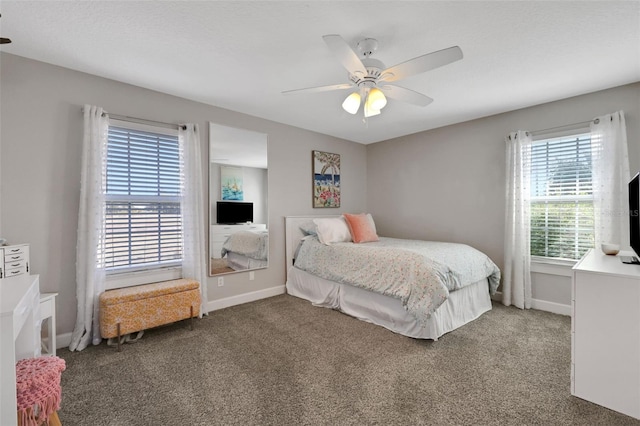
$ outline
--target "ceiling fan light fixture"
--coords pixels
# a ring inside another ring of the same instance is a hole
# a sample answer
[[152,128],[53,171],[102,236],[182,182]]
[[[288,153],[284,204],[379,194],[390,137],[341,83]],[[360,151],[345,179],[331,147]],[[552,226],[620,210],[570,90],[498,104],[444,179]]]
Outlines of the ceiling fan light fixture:
[[366,102],[364,106],[364,117],[367,118],[371,117],[372,116],[378,115],[380,114],[380,110],[377,110],[370,107],[369,102]]
[[385,96],[381,90],[377,88],[372,88],[369,92],[366,103],[370,109],[379,111],[386,106],[387,100]]
[[361,98],[358,92],[353,92],[346,98],[342,104],[343,109],[347,112],[351,114],[356,114],[359,109],[361,101]]
[[359,54],[354,51],[344,38],[336,34],[329,34],[322,37],[328,47],[348,72],[348,83],[284,91],[283,94],[298,93],[313,93],[337,90],[350,90],[354,91],[342,102],[343,109],[352,115],[356,115],[362,103],[365,119],[372,116],[379,115],[387,103],[387,96],[393,99],[424,107],[434,101],[427,96],[393,83],[399,80],[443,66],[462,59],[463,53],[459,46],[454,46],[422,55],[400,63],[391,67],[387,67],[380,61],[371,57],[377,48],[377,40],[370,38],[366,38],[358,43]]

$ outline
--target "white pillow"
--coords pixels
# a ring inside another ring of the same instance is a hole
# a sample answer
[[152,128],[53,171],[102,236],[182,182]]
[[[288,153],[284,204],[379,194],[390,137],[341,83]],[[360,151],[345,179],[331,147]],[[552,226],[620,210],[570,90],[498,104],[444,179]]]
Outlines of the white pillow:
[[352,238],[347,223],[343,217],[338,217],[336,218],[322,218],[314,219],[314,223],[316,224],[318,237],[321,243],[328,245],[339,242],[351,242]]
[[313,220],[308,220],[310,221],[305,222],[300,225],[299,226],[300,230],[306,235],[317,235],[317,229],[316,225]]

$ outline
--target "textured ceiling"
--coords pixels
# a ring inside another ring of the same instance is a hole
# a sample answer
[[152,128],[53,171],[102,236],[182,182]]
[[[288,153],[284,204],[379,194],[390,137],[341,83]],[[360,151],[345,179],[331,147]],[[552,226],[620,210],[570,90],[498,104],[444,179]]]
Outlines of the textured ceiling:
[[[443,2],[419,1],[367,2],[344,1],[284,2],[107,1],[45,2],[3,0],[0,4],[0,34],[13,40],[12,44],[1,46],[3,51],[334,136],[363,143],[371,143],[442,126],[629,83],[640,81],[640,1]],[[363,122],[362,115],[354,116],[342,111],[341,104],[348,91],[283,96],[281,91],[347,82],[347,74],[320,37],[326,34],[340,34],[353,46],[363,37],[377,38],[380,47],[374,56],[388,66],[434,51],[456,45],[461,47],[465,59],[397,83],[435,99],[429,106],[420,107],[391,100],[381,114]]]

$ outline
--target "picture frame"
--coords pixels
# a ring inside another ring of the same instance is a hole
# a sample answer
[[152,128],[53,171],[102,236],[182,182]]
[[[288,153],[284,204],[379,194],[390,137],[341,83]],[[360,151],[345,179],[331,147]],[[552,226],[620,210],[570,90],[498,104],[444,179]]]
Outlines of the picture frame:
[[341,174],[340,154],[331,153],[322,151],[312,150],[312,180],[313,186],[312,191],[314,208],[339,208],[341,201],[341,190],[340,172]]
[[237,167],[221,166],[220,169],[221,178],[220,182],[221,190],[221,200],[226,201],[244,201],[243,186],[243,171],[241,167]]

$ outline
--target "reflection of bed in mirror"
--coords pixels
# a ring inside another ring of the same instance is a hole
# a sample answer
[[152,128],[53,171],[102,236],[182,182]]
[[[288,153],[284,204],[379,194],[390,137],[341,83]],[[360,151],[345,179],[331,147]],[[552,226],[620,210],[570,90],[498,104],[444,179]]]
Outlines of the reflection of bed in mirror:
[[236,271],[246,270],[260,268],[264,268],[268,266],[268,230],[260,231],[241,231],[231,234],[223,244],[221,254],[223,260],[226,257],[228,267]]
[[[210,253],[210,262],[212,275],[258,268],[263,268],[268,266],[268,235],[266,224],[215,224],[211,226]],[[246,242],[243,243],[242,235],[247,232],[255,234],[249,234],[249,237],[256,235],[256,238],[245,238]],[[261,237],[262,233],[266,236]]]

